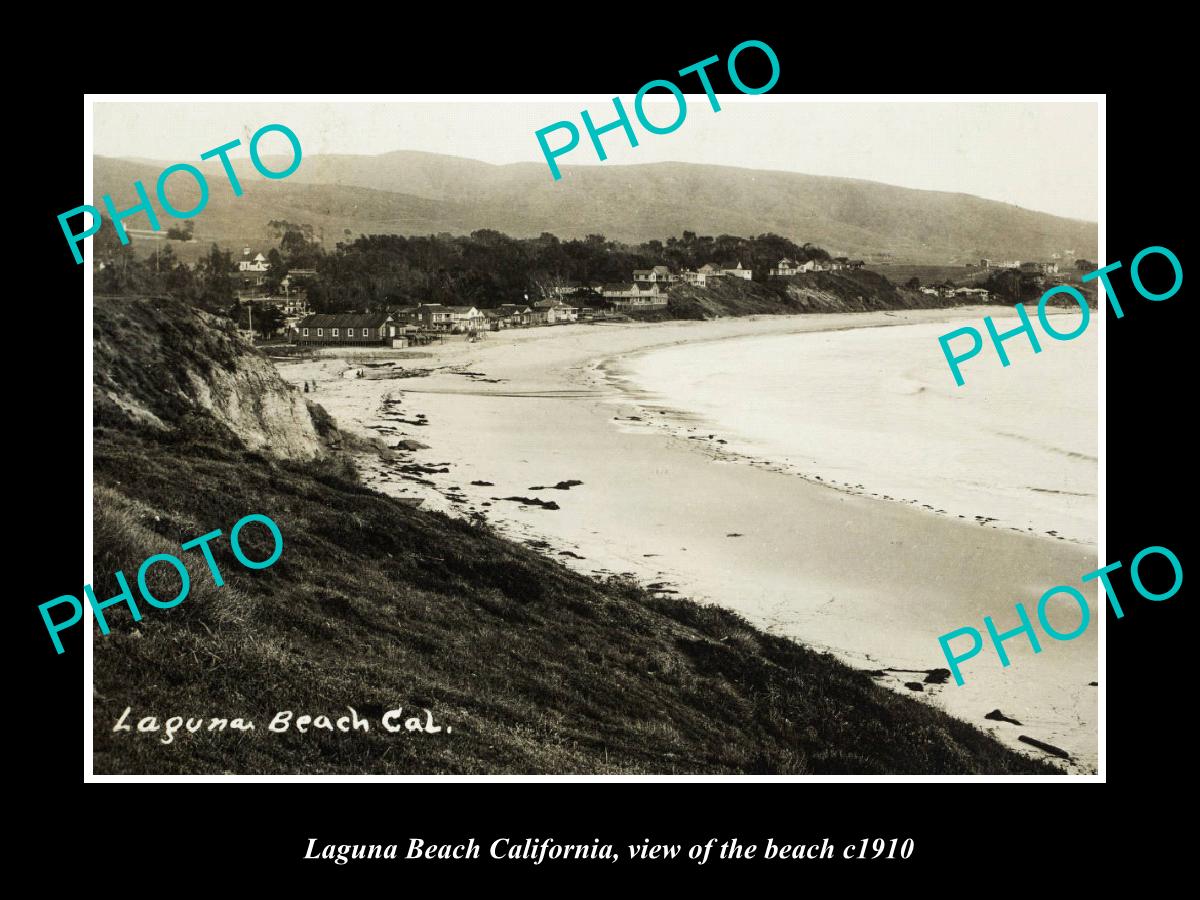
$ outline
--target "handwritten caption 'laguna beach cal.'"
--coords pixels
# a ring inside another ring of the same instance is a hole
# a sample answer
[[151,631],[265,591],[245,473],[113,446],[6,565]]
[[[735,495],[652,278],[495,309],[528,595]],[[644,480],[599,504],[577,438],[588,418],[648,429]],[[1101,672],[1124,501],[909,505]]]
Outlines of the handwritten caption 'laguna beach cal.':
[[[177,735],[195,734],[201,732],[258,732],[254,720],[244,717],[194,717],[171,716],[160,726],[158,716],[145,716],[137,720],[136,729],[133,724],[133,709],[127,706],[111,731],[158,735],[162,744],[171,744]],[[297,716],[292,710],[277,711],[264,731],[271,733],[284,733],[292,730],[302,735],[321,731],[349,733],[359,731],[367,734],[372,730],[370,720],[360,715],[354,707],[346,706],[349,715],[303,714]],[[399,706],[383,713],[378,722],[386,733],[452,734],[453,727],[436,725],[431,711],[426,708],[419,709],[424,715],[411,715],[404,719],[404,708]]]

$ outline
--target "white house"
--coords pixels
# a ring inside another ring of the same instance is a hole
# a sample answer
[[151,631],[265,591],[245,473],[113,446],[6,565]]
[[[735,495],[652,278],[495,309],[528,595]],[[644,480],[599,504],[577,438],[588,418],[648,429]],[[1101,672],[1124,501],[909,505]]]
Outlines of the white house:
[[787,276],[796,275],[801,273],[814,271],[815,267],[815,263],[811,260],[807,261],[802,264],[787,258],[783,258],[777,266],[769,271],[769,275],[774,276]]
[[418,307],[417,316],[420,323],[426,330],[457,332],[486,328],[488,319],[473,306],[444,306],[440,304],[422,304]]
[[526,304],[501,304],[497,309],[510,327],[527,326],[532,324],[532,311],[530,306]]
[[533,309],[540,314],[544,314],[546,324],[553,324],[568,323],[577,321],[577,312],[575,307],[569,306],[558,300],[544,300],[533,304]]
[[295,293],[286,297],[283,304],[283,310],[286,316],[306,316],[312,312],[311,307],[306,296],[302,293]]
[[988,302],[990,295],[988,290],[984,288],[974,287],[964,287],[958,289],[956,294],[976,299],[982,302]]
[[726,276],[726,270],[722,270],[711,264],[706,264],[697,271],[685,270],[681,275],[682,280],[686,283],[704,286],[710,281],[716,281]]
[[667,285],[680,280],[679,276],[672,274],[667,266],[658,265],[649,270],[633,270],[633,282],[640,285],[653,284]]
[[252,254],[251,248],[247,247],[243,249],[243,254],[242,258],[239,262],[239,272],[249,272],[264,273],[268,271],[269,263],[266,257],[260,252]]
[[618,283],[605,285],[602,291],[602,296],[616,307],[621,308],[646,308],[663,307],[667,305],[668,295],[665,290],[660,291],[659,286],[655,284],[644,290],[637,284],[625,284]]
[[743,268],[740,260],[735,269],[726,269],[722,270],[723,274],[730,277],[738,278],[749,281],[752,279],[752,270]]

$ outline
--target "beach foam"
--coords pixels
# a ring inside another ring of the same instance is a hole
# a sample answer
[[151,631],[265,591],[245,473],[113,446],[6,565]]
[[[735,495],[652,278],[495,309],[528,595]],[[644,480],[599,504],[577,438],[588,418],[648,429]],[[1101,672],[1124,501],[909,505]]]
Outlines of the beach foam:
[[1070,344],[1050,344],[1038,355],[1010,340],[1011,367],[982,357],[967,368],[967,384],[956,388],[936,342],[946,325],[914,324],[892,327],[753,337],[664,348],[636,354],[604,367],[613,380],[644,406],[682,411],[677,423],[727,440],[725,449],[779,465],[851,490],[974,521],[1094,546],[1097,538],[1097,345],[1095,328]]

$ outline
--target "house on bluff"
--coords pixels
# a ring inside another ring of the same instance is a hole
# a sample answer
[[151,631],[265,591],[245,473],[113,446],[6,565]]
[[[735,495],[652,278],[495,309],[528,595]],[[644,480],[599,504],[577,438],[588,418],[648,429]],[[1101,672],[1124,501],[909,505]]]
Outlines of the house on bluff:
[[809,260],[803,263],[799,263],[789,258],[783,258],[776,266],[769,271],[769,275],[773,277],[785,277],[799,274],[814,271],[816,267],[814,260]]

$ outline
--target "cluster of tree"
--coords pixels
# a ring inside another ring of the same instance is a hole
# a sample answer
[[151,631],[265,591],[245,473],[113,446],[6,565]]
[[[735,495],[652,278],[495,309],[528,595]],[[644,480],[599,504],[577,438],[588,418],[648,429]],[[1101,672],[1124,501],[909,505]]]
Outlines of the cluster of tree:
[[[685,230],[683,237],[632,245],[607,240],[603,235],[591,234],[580,240],[562,241],[550,232],[533,239],[516,239],[487,228],[466,236],[443,234],[425,236],[365,235],[317,257],[317,276],[309,286],[309,299],[318,311],[378,310],[423,302],[489,307],[548,296],[553,288],[572,283],[587,285],[632,281],[632,271],[665,264],[676,272],[710,263],[725,267],[742,266],[753,270],[755,280],[766,281],[767,271],[785,257],[801,261],[830,258],[828,252],[811,244],[799,245],[774,233],[748,238],[730,235],[700,236]],[[284,264],[298,267],[290,248],[280,246]]]
[[[581,240],[562,241],[550,232],[531,239],[517,239],[493,230],[478,230],[467,236],[444,233],[430,236],[363,235],[326,253],[311,226],[273,219],[267,228],[279,245],[268,252],[269,267],[263,286],[268,294],[280,293],[282,280],[297,269],[315,270],[316,275],[305,279],[289,278],[289,284],[307,289],[310,303],[319,312],[374,311],[426,302],[485,307],[548,297],[567,284],[586,286],[631,282],[633,270],[665,265],[675,272],[711,264],[752,269],[756,281],[766,281],[768,270],[784,258],[829,260],[829,253],[811,244],[799,245],[775,233],[746,238],[725,234],[715,237],[684,231],[682,237],[627,246],[594,233]],[[104,267],[96,275],[96,290],[103,293],[171,293],[208,310],[228,315],[247,327],[250,313],[237,299],[238,274],[230,252],[215,247],[193,269],[178,260],[167,245],[150,258],[139,260],[129,246],[121,246],[109,228],[98,233],[96,252]],[[254,309],[255,327],[259,331],[259,308]]]
[[179,226],[173,226],[169,227],[166,233],[167,240],[188,241],[193,240],[194,224],[192,220],[186,220]]
[[1041,274],[1025,272],[1013,269],[995,270],[988,278],[984,285],[994,297],[1002,298],[1010,302],[1033,302],[1039,299],[1044,289],[1045,279]]
[[315,236],[313,227],[308,224],[297,224],[282,220],[273,220],[268,223],[268,230],[278,242],[279,250],[267,255],[276,254],[289,268],[304,269],[314,269],[324,254],[323,248],[320,242]]
[[285,327],[285,317],[283,311],[277,306],[269,304],[262,304],[252,305],[236,300],[224,313],[234,320],[240,328],[247,330],[253,329],[258,334],[268,338],[275,335]]
[[101,229],[94,239],[94,253],[99,265],[94,277],[94,291],[101,294],[170,294],[211,312],[225,314],[236,299],[236,269],[229,251],[223,251],[213,244],[208,255],[204,257],[193,267],[177,259],[169,243],[155,248],[155,255],[140,260],[130,245],[121,245],[113,229]]

